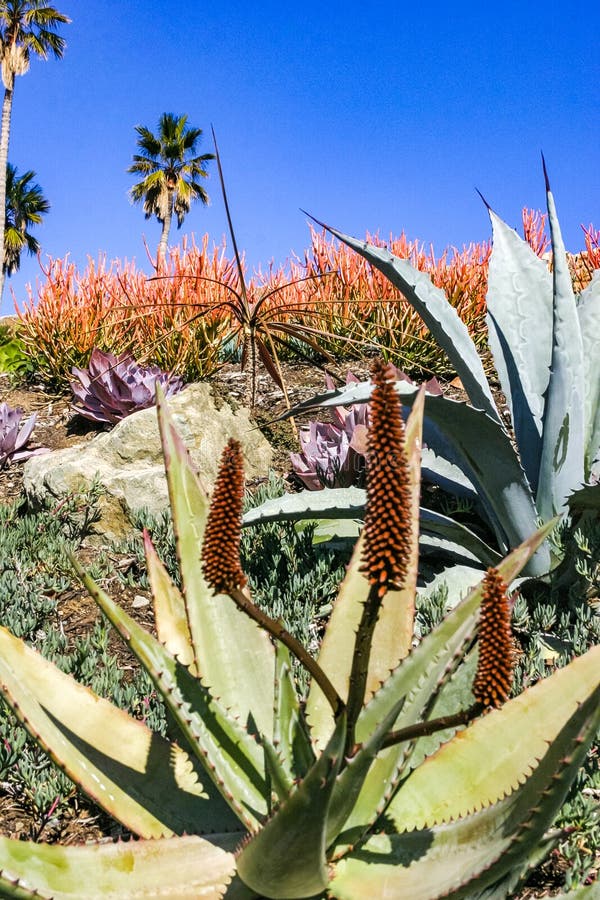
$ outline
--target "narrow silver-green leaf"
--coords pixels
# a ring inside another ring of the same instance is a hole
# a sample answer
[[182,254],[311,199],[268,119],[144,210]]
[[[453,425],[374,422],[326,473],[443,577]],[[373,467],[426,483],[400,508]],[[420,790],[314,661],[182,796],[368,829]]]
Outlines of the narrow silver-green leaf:
[[495,364],[508,405],[524,468],[533,490],[537,487],[541,449],[542,420],[544,408],[544,396],[548,386],[552,351],[552,279],[547,263],[536,255],[526,241],[522,239],[491,210],[489,210],[493,233],[493,247],[489,266],[487,300],[487,318],[489,341]]
[[242,848],[237,860],[237,870],[243,882],[261,896],[275,900],[313,897],[325,890],[328,880],[328,868],[325,853],[326,845],[327,812],[336,776],[341,764],[346,734],[345,716],[341,715],[325,749],[303,781],[258,833]]
[[600,269],[593,273],[592,281],[580,295],[577,305],[577,311],[583,343],[583,366],[585,386],[585,415],[584,419],[585,433],[585,469],[586,481],[590,478],[592,465],[600,458]]
[[445,352],[452,363],[471,401],[476,408],[483,410],[495,421],[501,422],[477,349],[455,308],[451,305],[443,291],[435,286],[428,275],[414,268],[407,260],[396,257],[386,249],[372,245],[341,233],[335,229],[325,226],[334,236],[357,252],[382,273],[398,288],[420,316],[436,341]]
[[547,200],[553,255],[553,335],[551,371],[543,417],[543,435],[539,481],[536,496],[537,507],[542,518],[547,519],[562,511],[570,493],[580,488],[584,481],[584,441],[585,437],[584,414],[584,379],[583,342],[567,258],[556,213],[553,195],[548,187]]

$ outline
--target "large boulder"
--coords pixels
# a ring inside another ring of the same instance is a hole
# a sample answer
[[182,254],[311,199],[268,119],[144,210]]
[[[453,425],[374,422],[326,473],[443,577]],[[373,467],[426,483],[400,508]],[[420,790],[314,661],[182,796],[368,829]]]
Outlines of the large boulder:
[[[115,540],[131,530],[130,514],[145,508],[155,516],[168,506],[168,496],[156,409],[151,408],[134,413],[120,422],[109,432],[100,434],[85,444],[52,452],[29,460],[24,466],[24,489],[29,502],[35,506],[50,498],[59,498],[68,493],[88,489],[96,478],[103,490],[99,503],[101,517],[93,530]],[[196,383],[168,399],[168,406],[178,431],[205,483],[210,486],[214,482],[222,449],[230,437],[238,439],[243,445],[246,476],[252,478],[266,476],[272,461],[272,448],[250,420],[248,410],[241,408],[234,411],[225,403],[215,404],[210,384]]]

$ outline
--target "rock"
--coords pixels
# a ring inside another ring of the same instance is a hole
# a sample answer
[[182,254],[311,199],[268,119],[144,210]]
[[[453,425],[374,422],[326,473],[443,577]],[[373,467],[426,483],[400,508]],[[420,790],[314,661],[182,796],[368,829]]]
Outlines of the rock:
[[[28,502],[37,507],[47,498],[61,498],[67,493],[89,489],[95,477],[104,489],[99,501],[101,518],[94,526],[94,531],[116,540],[131,530],[130,514],[145,508],[155,516],[168,507],[168,495],[158,428],[156,409],[151,408],[134,413],[116,425],[110,432],[100,434],[85,444],[51,452],[31,459],[24,465],[24,487]],[[216,407],[209,383],[196,383],[168,399],[168,406],[180,436],[187,447],[204,483],[210,486],[214,482],[222,449],[231,436],[241,441],[244,452],[246,476],[251,478],[267,476],[273,454],[271,446],[250,420],[248,410],[241,408],[234,411],[225,402]]]

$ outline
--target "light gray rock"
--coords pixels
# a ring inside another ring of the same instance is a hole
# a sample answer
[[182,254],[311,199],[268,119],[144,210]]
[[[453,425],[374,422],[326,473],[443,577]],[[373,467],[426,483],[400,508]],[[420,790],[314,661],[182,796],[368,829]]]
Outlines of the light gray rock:
[[[36,506],[48,497],[59,498],[68,493],[89,488],[95,477],[102,486],[103,492],[99,504],[102,519],[93,527],[98,533],[114,539],[121,537],[131,529],[130,514],[145,507],[155,516],[168,506],[168,495],[159,435],[156,408],[151,408],[133,414],[120,422],[110,432],[101,434],[84,444],[29,459],[24,468],[24,487],[28,501]],[[168,406],[179,434],[187,447],[202,479],[209,486],[214,482],[222,449],[231,436],[243,444],[246,478],[266,476],[272,461],[272,447],[250,421],[248,410],[239,409],[234,412],[229,405],[222,403],[217,410],[210,385],[206,383],[196,383],[168,399]]]

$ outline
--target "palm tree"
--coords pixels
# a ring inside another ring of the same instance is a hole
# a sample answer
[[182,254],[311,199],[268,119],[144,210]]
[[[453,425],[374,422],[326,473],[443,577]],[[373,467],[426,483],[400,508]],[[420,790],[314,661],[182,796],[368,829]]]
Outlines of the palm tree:
[[43,215],[49,211],[50,205],[44,196],[40,185],[32,183],[36,173],[30,170],[17,177],[17,169],[9,163],[6,174],[6,210],[4,240],[4,274],[10,276],[19,270],[22,250],[26,248],[30,255],[38,254],[39,243],[28,230],[30,226],[41,223]]
[[[2,112],[0,140],[0,211],[6,206],[6,178],[15,75],[23,75],[28,71],[32,54],[46,60],[50,54],[58,58],[62,57],[65,47],[65,40],[56,32],[59,26],[70,22],[69,18],[42,0],[0,0],[0,56],[2,80],[5,88]],[[5,246],[4,233],[4,221],[0,215],[0,297],[2,292],[5,268],[4,263]]]
[[142,176],[142,180],[131,188],[130,195],[133,202],[141,202],[147,219],[155,215],[162,225],[162,231],[157,253],[157,270],[166,258],[169,234],[174,213],[180,228],[193,200],[200,200],[205,206],[209,201],[207,193],[197,179],[207,177],[206,162],[215,158],[213,154],[196,155],[198,143],[202,135],[202,129],[187,127],[187,116],[177,117],[170,113],[164,113],[159,119],[157,136],[144,126],[135,126],[138,137],[137,144],[141,152],[133,156],[133,163],[127,171]]

